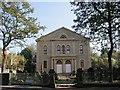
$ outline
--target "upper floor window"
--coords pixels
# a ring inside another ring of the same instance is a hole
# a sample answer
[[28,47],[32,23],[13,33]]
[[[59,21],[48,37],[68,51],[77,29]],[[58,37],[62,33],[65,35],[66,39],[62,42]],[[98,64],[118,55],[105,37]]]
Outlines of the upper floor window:
[[47,46],[45,44],[44,49],[44,54],[47,54]]
[[60,54],[60,53],[61,49],[60,51],[61,48],[59,44],[57,47],[57,53]]
[[67,38],[66,35],[61,35],[61,37],[59,38],[65,39],[63,38]]
[[83,54],[83,45],[80,45],[80,53]]
[[65,54],[65,47],[66,46],[62,45],[62,54]]
[[68,44],[66,48],[67,54],[70,54],[70,46]]

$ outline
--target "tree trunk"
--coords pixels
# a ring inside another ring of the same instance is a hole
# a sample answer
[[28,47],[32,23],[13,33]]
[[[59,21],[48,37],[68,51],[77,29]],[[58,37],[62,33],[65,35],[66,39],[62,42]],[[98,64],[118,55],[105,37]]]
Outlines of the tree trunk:
[[3,52],[2,61],[2,66],[1,71],[3,74],[5,67],[6,55],[6,50],[4,46],[2,52]]
[[110,42],[110,49],[108,53],[108,57],[109,67],[109,82],[112,82],[113,80],[113,76],[112,63],[112,58],[111,60],[113,51],[114,48],[113,45],[112,32],[112,27],[111,22],[112,22],[111,9],[110,4],[111,3],[107,2],[108,14],[108,26],[109,24],[108,29],[109,27],[108,34]]
[[112,49],[108,52],[108,56],[109,68],[109,82],[112,82],[113,80],[113,76],[112,63],[112,58],[111,60],[113,48],[110,48]]

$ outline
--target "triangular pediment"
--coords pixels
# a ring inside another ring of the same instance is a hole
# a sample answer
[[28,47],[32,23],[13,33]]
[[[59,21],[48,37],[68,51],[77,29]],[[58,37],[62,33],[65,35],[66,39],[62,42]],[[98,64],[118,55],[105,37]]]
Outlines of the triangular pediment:
[[71,30],[64,27],[62,27],[52,32],[37,39],[36,41],[43,40],[78,40],[83,39],[81,40],[85,39],[89,39],[87,38],[86,38],[79,34]]

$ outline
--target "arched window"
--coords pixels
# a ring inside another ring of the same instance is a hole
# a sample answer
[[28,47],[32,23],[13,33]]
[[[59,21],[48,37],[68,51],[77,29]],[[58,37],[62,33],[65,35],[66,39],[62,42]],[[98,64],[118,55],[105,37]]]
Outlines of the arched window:
[[44,61],[43,66],[44,64],[44,68],[47,68],[47,61]]
[[65,47],[66,46],[62,45],[62,54],[65,54]]
[[63,38],[67,38],[66,35],[61,35],[61,37],[59,38],[65,39]]
[[83,45],[80,45],[80,54],[83,54]]
[[58,73],[62,73],[62,61],[60,60],[58,60],[56,64],[56,72]]
[[67,73],[71,73],[71,61],[69,60],[68,59],[65,63],[66,74]]
[[68,44],[66,48],[67,54],[70,54],[70,46]]
[[83,67],[84,69],[84,60],[81,60],[80,64],[82,69]]
[[44,54],[47,54],[47,46],[45,44],[44,49]]
[[58,60],[56,64],[62,64],[61,60]]
[[71,64],[70,60],[68,60],[64,63],[67,64]]
[[61,50],[60,51],[61,48],[59,44],[57,47],[57,53],[60,54]]

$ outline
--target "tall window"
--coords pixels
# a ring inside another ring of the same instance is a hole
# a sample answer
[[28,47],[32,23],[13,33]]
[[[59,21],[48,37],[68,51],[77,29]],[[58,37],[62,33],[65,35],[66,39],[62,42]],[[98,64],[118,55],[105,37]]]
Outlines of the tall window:
[[66,46],[62,45],[62,54],[65,54],[65,47]]
[[47,61],[44,61],[43,66],[44,64],[44,68],[47,68]]
[[80,54],[83,54],[83,45],[80,45]]
[[47,54],[47,46],[45,44],[44,49],[44,54]]
[[66,73],[71,73],[71,61],[69,60],[68,59],[65,63]]
[[70,54],[70,46],[68,44],[66,48],[67,54]]
[[81,63],[81,68],[84,68],[84,60],[81,60],[80,65]]
[[62,69],[63,65],[62,67],[62,61],[60,60],[58,60],[56,64],[57,73],[62,73]]
[[61,49],[60,51],[61,48],[59,44],[57,47],[57,53],[60,54],[60,53]]

